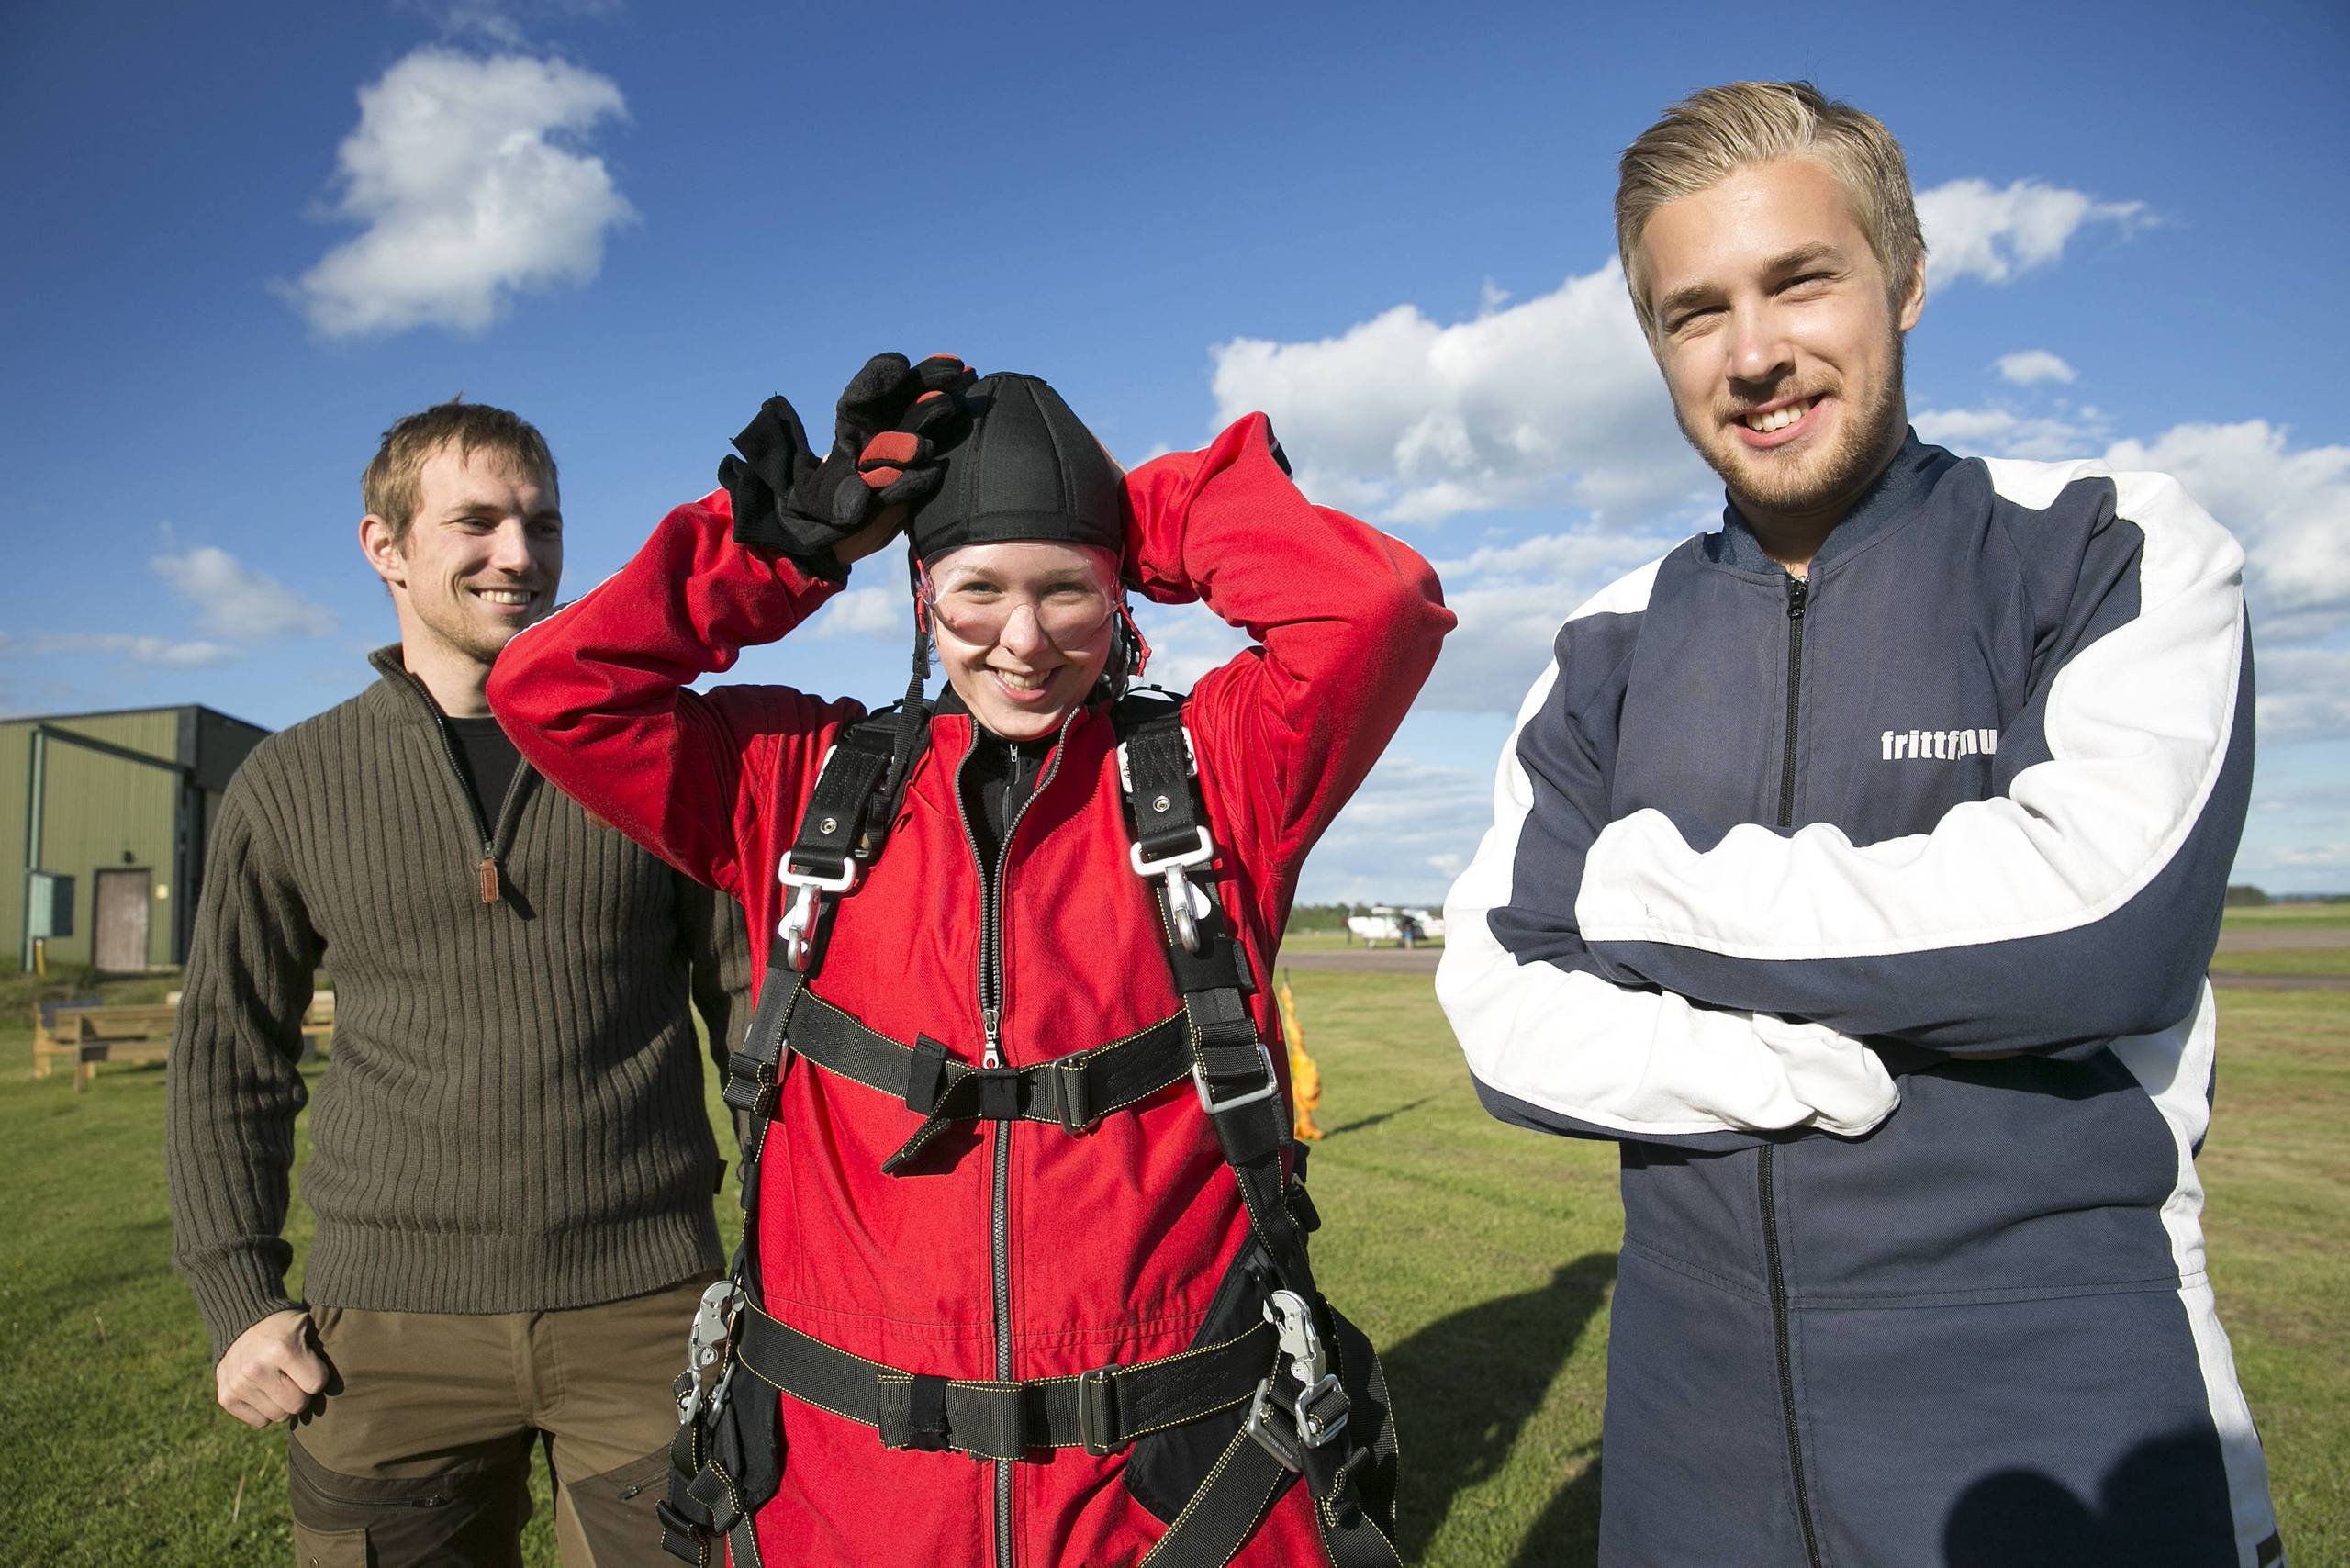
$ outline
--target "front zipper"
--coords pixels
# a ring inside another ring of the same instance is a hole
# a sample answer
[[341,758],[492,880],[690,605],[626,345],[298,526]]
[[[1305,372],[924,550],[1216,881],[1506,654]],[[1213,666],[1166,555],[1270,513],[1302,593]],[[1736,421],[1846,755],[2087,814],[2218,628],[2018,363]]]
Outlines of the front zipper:
[[[1761,1149],[1758,1166],[1759,1194],[1775,1346],[1776,1370],[1797,1517],[1809,1568],[1822,1568],[1810,1506],[1793,1386],[1789,1312],[1778,1230],[1774,1186],[1774,1145],[1765,1143]],[[1786,574],[1787,613],[1790,628],[1783,774],[1777,824],[1783,831],[1793,828],[1801,682],[1801,654],[1809,588],[1807,579]]]
[[[1000,1068],[1003,985],[1001,921],[1003,875],[1018,824],[1057,772],[1075,709],[1063,721],[1050,757],[1027,794],[1006,819],[992,869],[986,865],[971,823],[962,777],[979,745],[978,721],[973,718],[973,743],[957,767],[953,790],[967,840],[982,875],[982,913],[977,992],[984,1034],[983,1069]],[[991,1286],[995,1330],[995,1377],[1002,1383],[1013,1380],[1009,1271],[1008,1197],[1011,1122],[995,1124],[990,1199]],[[997,1568],[1013,1568],[1014,1557],[1012,1523],[1013,1461],[994,1460]],[[1012,748],[1013,778],[1017,776],[1018,743],[1005,742]]]
[[403,668],[402,673],[425,702],[442,745],[442,754],[482,846],[482,856],[476,868],[480,901],[487,905],[499,901],[501,884],[495,828],[503,828],[512,814],[517,797],[532,769],[527,762],[519,762],[501,802],[496,827],[485,821],[442,711],[419,678]]
[[1783,830],[1793,827],[1801,681],[1801,659],[1805,620],[1809,591],[1807,579],[1786,574],[1787,614],[1790,629],[1786,715],[1778,824]]

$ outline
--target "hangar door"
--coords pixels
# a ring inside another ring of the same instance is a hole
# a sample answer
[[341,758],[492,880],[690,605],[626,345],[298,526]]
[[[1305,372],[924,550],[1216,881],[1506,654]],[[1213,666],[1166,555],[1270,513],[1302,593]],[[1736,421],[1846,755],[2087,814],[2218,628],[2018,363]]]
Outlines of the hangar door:
[[139,972],[148,967],[151,871],[143,869],[98,870],[95,876],[94,965],[98,970],[111,972]]

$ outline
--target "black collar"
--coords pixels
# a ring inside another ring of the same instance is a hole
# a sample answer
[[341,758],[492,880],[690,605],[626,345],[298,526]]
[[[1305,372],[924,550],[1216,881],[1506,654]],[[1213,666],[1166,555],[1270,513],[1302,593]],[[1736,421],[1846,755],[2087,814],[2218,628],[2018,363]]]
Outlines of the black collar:
[[[1812,561],[1815,567],[1862,545],[1896,522],[1910,515],[1944,469],[1958,460],[1947,450],[1922,442],[1911,428],[1889,465],[1865,488],[1823,540]],[[1748,570],[1774,572],[1783,569],[1766,552],[1751,524],[1726,496],[1721,532],[1705,537],[1704,545],[1710,560]]]

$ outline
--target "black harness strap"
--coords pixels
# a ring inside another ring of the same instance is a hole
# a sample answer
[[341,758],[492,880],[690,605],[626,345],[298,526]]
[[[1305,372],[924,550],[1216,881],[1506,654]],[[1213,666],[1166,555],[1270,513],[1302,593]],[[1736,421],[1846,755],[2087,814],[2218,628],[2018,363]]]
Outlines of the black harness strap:
[[895,1099],[925,1118],[917,1130],[881,1167],[890,1174],[901,1173],[933,1138],[955,1122],[982,1119],[1054,1124],[1079,1137],[1101,1118],[1181,1081],[1191,1071],[1192,1058],[1184,1015],[1178,1014],[1133,1035],[1085,1051],[1020,1068],[976,1069],[948,1057],[944,1045],[922,1036],[912,1048],[871,1028],[814,993],[807,992],[790,1016],[791,1054]]
[[[891,759],[895,726],[867,721],[843,730],[821,769],[787,861],[793,868],[837,877],[854,859],[869,859],[874,846],[867,828]],[[886,836],[889,812],[883,812],[878,824]]]
[[[735,1568],[758,1568],[762,1561],[755,1536],[754,1516],[778,1486],[786,1443],[772,1399],[727,1399],[733,1364],[725,1364],[707,1403],[688,1407],[673,1441],[667,1497],[656,1506],[664,1551],[699,1568],[711,1568],[720,1540],[725,1541]],[[756,1210],[766,1141],[791,1052],[789,1038],[830,923],[811,918],[800,928],[800,963],[790,962],[791,943],[778,932],[750,1024],[729,1058],[722,1098],[734,1114],[742,1147],[738,1190],[745,1227],[729,1273],[744,1293],[744,1316],[755,1311],[759,1299]],[[827,879],[847,877],[853,861],[868,860],[879,850],[898,805],[889,785],[891,761],[901,741],[895,717],[884,711],[842,731],[820,771],[791,851],[778,873],[798,868]]]
[[1040,1450],[1076,1448],[1104,1455],[1144,1436],[1245,1404],[1251,1398],[1277,1346],[1270,1325],[1260,1323],[1231,1339],[1147,1362],[1107,1366],[1085,1373],[1021,1382],[955,1380],[892,1369],[831,1347],[755,1308],[747,1311],[735,1352],[742,1366],[784,1394],[877,1429],[881,1442],[890,1448],[952,1450],[987,1459],[1013,1460]]
[[792,1016],[805,992],[806,975],[783,964],[771,962],[766,970],[753,1015],[741,1044],[730,1053],[721,1097],[730,1109],[749,1121],[743,1128],[741,1197],[746,1209],[755,1199],[757,1165],[790,1048],[786,1041]]
[[[1225,1161],[1235,1173],[1255,1237],[1270,1260],[1281,1285],[1311,1302],[1317,1300],[1304,1239],[1287,1203],[1288,1180],[1280,1157],[1292,1144],[1290,1111],[1275,1073],[1270,1048],[1260,1038],[1246,997],[1255,989],[1219,900],[1206,895],[1192,906],[1200,942],[1192,948],[1164,930],[1170,971],[1190,1026],[1195,1081]],[[1197,845],[1202,828],[1189,745],[1182,734],[1181,704],[1130,697],[1117,710],[1125,754],[1121,771],[1134,808],[1141,864],[1164,857],[1151,848],[1154,839],[1168,854]],[[1162,818],[1168,825],[1147,829],[1144,817]]]
[[1190,780],[1192,766],[1189,745],[1180,722],[1165,722],[1147,720],[1120,736],[1126,743],[1136,842],[1147,859],[1157,860],[1192,849],[1205,823]]
[[[1281,1154],[1292,1145],[1290,1107],[1246,999],[1253,986],[1219,899],[1191,890],[1179,867],[1169,878],[1160,908],[1170,971],[1190,1024],[1195,1084],[1248,1213],[1252,1234],[1270,1261],[1278,1285],[1310,1313],[1312,1337],[1329,1358],[1337,1355],[1337,1318],[1314,1284],[1304,1235],[1315,1216],[1282,1168]],[[1250,1416],[1146,1562],[1156,1568],[1221,1568],[1243,1545],[1293,1473],[1303,1473],[1314,1494],[1324,1542],[1339,1568],[1401,1568],[1397,1550],[1358,1502],[1358,1484],[1373,1462],[1373,1448],[1345,1439],[1350,1401],[1336,1376],[1325,1376],[1311,1389],[1297,1381],[1285,1332],[1283,1355],[1259,1386]],[[1121,769],[1136,835],[1136,870],[1146,877],[1162,874],[1157,863],[1214,846],[1196,790],[1193,755],[1182,731],[1181,700],[1128,698],[1114,711],[1123,745]],[[1179,908],[1189,915],[1185,932],[1173,915]]]

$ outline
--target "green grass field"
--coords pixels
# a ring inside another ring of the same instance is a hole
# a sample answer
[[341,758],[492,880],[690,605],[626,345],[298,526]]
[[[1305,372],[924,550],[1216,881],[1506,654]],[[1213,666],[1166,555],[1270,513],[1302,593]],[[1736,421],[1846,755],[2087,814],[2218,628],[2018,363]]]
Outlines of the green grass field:
[[2224,913],[2223,924],[2228,926],[2243,926],[2254,928],[2350,926],[2350,902],[2306,902],[2230,908]]
[[[1405,1457],[1404,1542],[1412,1561],[1465,1568],[1585,1563],[1593,1557],[1608,1294],[1620,1224],[1610,1148],[1537,1137],[1491,1122],[1475,1104],[1424,978],[1296,969],[1291,981],[1326,1085],[1313,1182],[1326,1226],[1315,1243],[1325,1288],[1380,1344],[1396,1394]],[[68,1074],[30,1081],[23,1007],[0,988],[0,1156],[13,1212],[0,1255],[0,1428],[17,1479],[0,1506],[0,1533],[13,1560],[50,1563],[282,1563],[287,1553],[283,1437],[250,1432],[214,1409],[206,1350],[187,1292],[170,1272],[160,1132],[163,1076],[159,1070],[106,1069],[90,1092],[76,1097]],[[2217,1125],[2203,1156],[2212,1275],[2269,1456],[2288,1545],[2301,1564],[2350,1562],[2350,1292],[2342,1260],[2350,1200],[2350,993],[2227,992]],[[554,1561],[543,1506],[530,1544],[534,1564]]]

